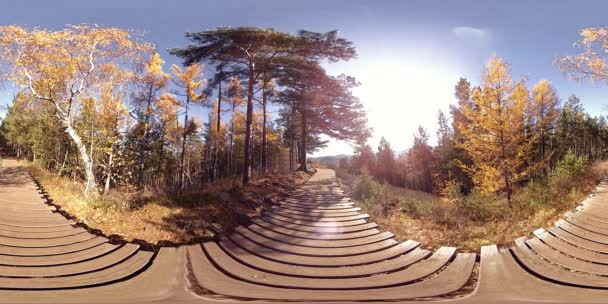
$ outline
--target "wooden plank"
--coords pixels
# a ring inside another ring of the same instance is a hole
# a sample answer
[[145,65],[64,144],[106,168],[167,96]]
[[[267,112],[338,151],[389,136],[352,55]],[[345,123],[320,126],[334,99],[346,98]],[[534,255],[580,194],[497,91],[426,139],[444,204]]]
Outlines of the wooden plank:
[[367,276],[405,268],[431,255],[431,251],[419,249],[417,242],[409,241],[410,246],[410,250],[405,252],[401,255],[374,263],[344,267],[322,267],[306,266],[287,264],[267,259],[251,253],[231,241],[231,240],[227,239],[218,243],[212,242],[203,243],[203,246],[218,246],[234,259],[250,267],[275,273],[303,277],[354,277]]
[[372,223],[367,223],[351,226],[320,227],[318,226],[305,225],[301,225],[292,221],[285,220],[281,220],[274,217],[262,216],[261,219],[265,221],[276,225],[282,227],[290,229],[299,231],[316,233],[321,234],[329,234],[346,233],[357,232],[370,229],[376,228],[378,224]]
[[455,252],[455,248],[442,247],[429,258],[410,266],[409,268],[397,270],[393,269],[391,273],[375,275],[371,281],[369,277],[347,278],[303,278],[291,276],[272,274],[274,273],[262,271],[248,267],[236,261],[226,254],[217,246],[204,246],[205,252],[208,258],[219,268],[235,277],[243,281],[247,281],[254,284],[259,284],[277,287],[312,289],[320,290],[327,289],[339,290],[344,289],[352,289],[375,288],[407,284],[430,275],[436,272],[449,262]]
[[286,218],[310,222],[346,222],[350,221],[361,220],[361,219],[365,220],[369,218],[369,214],[361,214],[361,213],[354,215],[337,217],[335,216],[318,216],[308,215],[308,216],[289,213],[285,213],[278,210],[271,210],[263,212],[272,216],[277,215]]
[[560,219],[556,224],[561,228],[573,234],[585,239],[604,245],[608,245],[608,235],[599,234],[574,224],[571,222],[565,221],[564,219]]
[[311,232],[299,230],[295,230],[293,225],[286,226],[284,222],[275,223],[266,221],[262,218],[252,218],[251,221],[255,224],[263,227],[266,229],[300,238],[316,240],[349,240],[372,236],[380,233],[380,231],[376,229],[377,225],[373,223],[366,224],[367,229],[361,229],[356,231],[350,232],[338,233],[334,231],[329,232],[325,232],[318,229],[315,229]]
[[390,239],[394,237],[393,233],[385,232],[364,237],[344,240],[324,239],[317,240],[305,238],[300,238],[291,234],[282,234],[258,225],[254,223],[247,228],[270,239],[296,245],[308,247],[331,248],[336,248],[358,246],[369,244]]
[[399,243],[391,239],[364,245],[349,247],[327,248],[309,247],[291,244],[284,242],[271,239],[243,227],[237,227],[236,232],[242,236],[262,246],[275,250],[288,253],[300,255],[326,257],[333,257],[350,256],[370,253],[387,249],[398,244]]
[[123,262],[113,267],[107,268],[102,270],[89,273],[64,277],[38,278],[8,278],[0,277],[0,288],[11,289],[50,289],[73,288],[83,288],[89,286],[93,286],[101,284],[107,284],[122,280],[144,269],[150,262],[153,256],[152,252],[138,251],[135,255]]
[[23,232],[0,230],[0,236],[9,238],[30,239],[50,239],[66,237],[84,233],[88,233],[84,228],[78,227],[72,227],[72,229],[68,229],[60,231],[40,232]]
[[422,281],[407,285],[383,288],[351,290],[305,290],[262,286],[237,280],[226,276],[213,265],[205,256],[200,248],[189,247],[188,251],[192,265],[193,273],[200,286],[219,294],[244,298],[282,300],[296,300],[305,299],[311,301],[330,301],[341,300],[345,301],[378,300],[392,300],[436,296],[446,294],[459,289],[468,281],[475,262],[475,256],[471,254],[459,254],[447,268],[436,276]]
[[524,264],[529,271],[541,277],[566,284],[569,284],[584,287],[608,288],[608,278],[594,275],[572,272],[548,263],[547,261],[542,259],[526,246],[525,242],[525,238],[520,238],[516,240],[516,246],[512,247],[511,250],[521,263]]
[[559,251],[576,258],[596,263],[604,264],[608,264],[608,255],[604,254],[577,246],[571,244],[555,236],[541,228],[534,231],[534,235],[541,240],[546,244]]
[[328,257],[308,256],[292,254],[279,251],[258,244],[238,234],[233,234],[228,238],[236,244],[246,250],[261,257],[275,261],[288,264],[308,266],[330,266],[334,267],[343,266],[351,266],[372,263],[396,257],[409,251],[414,247],[419,246],[410,242],[404,242],[380,251],[364,254],[352,256]]
[[83,242],[96,237],[95,235],[85,232],[86,233],[81,233],[67,236],[51,238],[12,238],[8,237],[0,236],[0,245],[10,246],[14,247],[33,248],[49,247],[60,246]]
[[138,251],[139,246],[134,244],[127,244],[107,254],[83,261],[79,261],[75,263],[49,266],[25,267],[0,266],[0,276],[8,276],[16,278],[21,277],[25,278],[30,277],[55,277],[76,275],[95,271],[99,271],[106,268],[114,266],[128,259]]
[[580,259],[576,259],[553,249],[536,238],[528,240],[525,242],[532,250],[545,259],[562,267],[582,272],[591,273],[601,275],[608,275],[608,265],[597,264],[586,261]]
[[48,266],[68,264],[89,260],[108,253],[118,248],[118,245],[107,243],[102,243],[102,244],[78,251],[55,255],[33,256],[18,256],[0,255],[0,265],[11,266]]
[[598,252],[604,254],[608,254],[608,245],[599,243],[580,237],[569,232],[565,230],[558,226],[559,227],[552,227],[548,229],[552,234],[561,239],[575,246]]
[[272,218],[291,223],[303,226],[320,227],[344,227],[360,225],[367,223],[367,221],[363,219],[352,220],[348,221],[340,222],[320,222],[309,220],[311,221],[305,220],[298,220],[271,213],[263,213],[262,217]]
[[99,245],[108,241],[106,238],[100,237],[94,237],[94,238],[81,242],[73,244],[62,246],[46,247],[40,248],[33,248],[15,247],[0,245],[0,255],[34,256],[43,256],[63,254],[68,253],[80,251],[89,248]]
[[357,207],[345,209],[331,210],[317,210],[313,208],[303,209],[305,208],[294,208],[286,206],[273,206],[272,209],[275,210],[280,210],[285,213],[290,213],[300,215],[311,215],[315,216],[319,215],[342,216],[347,216],[354,215],[358,214],[361,210],[361,208]]

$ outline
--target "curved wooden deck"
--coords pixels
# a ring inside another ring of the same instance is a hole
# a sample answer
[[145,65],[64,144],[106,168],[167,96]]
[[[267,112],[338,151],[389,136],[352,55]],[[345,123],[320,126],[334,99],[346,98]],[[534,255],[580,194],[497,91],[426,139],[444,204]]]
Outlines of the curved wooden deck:
[[608,181],[599,185],[596,192],[551,228],[535,230],[530,236],[517,239],[511,248],[499,249],[495,246],[486,246],[481,249],[479,279],[473,291],[462,289],[472,276],[476,260],[475,254],[459,253],[455,248],[443,247],[433,252],[424,249],[415,241],[396,242],[392,233],[381,231],[339,188],[330,170],[322,170],[278,206],[266,212],[219,241],[174,248],[165,247],[156,252],[147,251],[132,243],[113,243],[105,237],[92,234],[56,212],[55,208],[47,204],[32,179],[21,167],[0,168],[0,303],[236,303],[255,301],[259,303],[295,302],[366,302],[396,301],[405,303],[422,301],[460,303],[531,303],[535,302],[586,303],[606,303],[608,293]]
[[344,195],[333,177],[333,171],[322,170],[278,206],[265,212],[246,227],[238,227],[235,232],[216,243],[211,242],[189,247],[187,251],[196,283],[201,287],[216,294],[237,298],[295,301],[305,299],[309,301],[356,301],[397,300],[444,296],[456,292],[465,285],[471,276],[475,262],[475,254],[457,253],[455,248],[443,247],[434,252],[422,249],[416,241],[396,242],[391,233],[378,230],[376,225]]

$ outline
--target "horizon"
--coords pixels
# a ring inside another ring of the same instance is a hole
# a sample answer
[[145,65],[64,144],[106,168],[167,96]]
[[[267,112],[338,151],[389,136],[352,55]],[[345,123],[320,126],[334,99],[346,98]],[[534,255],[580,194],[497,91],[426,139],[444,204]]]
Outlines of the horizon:
[[[123,1],[111,0],[100,5],[75,1],[61,1],[61,6],[40,1],[34,3],[42,9],[34,11],[27,10],[33,3],[11,3],[4,6],[4,23],[56,29],[66,24],[94,23],[131,29],[144,32],[144,39],[155,43],[165,62],[165,71],[172,64],[181,64],[177,58],[166,53],[168,48],[182,47],[188,44],[183,33],[222,26],[250,26],[274,28],[281,31],[292,32],[303,29],[323,32],[338,29],[343,37],[354,42],[359,57],[354,60],[326,65],[328,72],[335,75],[344,73],[356,77],[362,85],[353,91],[360,98],[368,113],[369,124],[373,129],[373,135],[369,142],[374,149],[383,135],[397,151],[402,151],[411,146],[414,134],[419,124],[426,128],[431,137],[431,143],[435,143],[436,117],[438,111],[449,112],[449,105],[455,103],[454,86],[460,77],[466,78],[474,85],[478,83],[482,68],[494,53],[511,63],[513,78],[527,77],[530,86],[542,79],[548,79],[555,87],[562,101],[573,94],[578,96],[586,110],[593,115],[604,115],[606,111],[607,90],[589,82],[578,83],[566,79],[553,64],[554,57],[577,52],[572,43],[578,40],[581,28],[602,24],[601,9],[590,10],[581,5],[575,8],[546,1],[526,3],[528,9],[524,12],[517,11],[522,1],[506,4],[488,4],[482,1],[465,1],[469,6],[437,1],[390,1],[381,7],[362,1],[313,1],[306,3],[285,4],[280,1],[264,1],[264,7],[255,1],[224,1],[220,3],[184,1],[183,6],[193,8],[184,13],[175,6],[163,6],[161,2]],[[329,146],[311,155],[316,157],[352,153],[352,147],[344,142],[331,140]],[[15,91],[8,89],[0,91],[0,105],[8,105]],[[206,122],[208,109],[195,109],[195,115]],[[566,24],[559,20],[567,16],[575,16]],[[516,15],[518,27],[508,27]],[[314,16],[318,21],[313,26],[307,21]],[[586,1],[604,7],[608,5],[595,1]],[[60,7],[71,7],[69,11]]]

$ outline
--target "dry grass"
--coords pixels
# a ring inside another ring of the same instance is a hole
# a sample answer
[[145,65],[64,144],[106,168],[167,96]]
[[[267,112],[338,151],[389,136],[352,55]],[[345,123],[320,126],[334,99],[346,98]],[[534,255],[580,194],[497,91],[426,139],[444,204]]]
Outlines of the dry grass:
[[109,195],[86,198],[82,195],[83,185],[55,175],[41,168],[25,163],[25,167],[32,173],[48,193],[53,203],[72,216],[79,222],[93,229],[97,229],[112,237],[129,241],[140,240],[150,244],[185,243],[195,242],[215,237],[219,233],[226,233],[245,221],[248,216],[256,215],[264,208],[274,204],[286,196],[297,185],[307,180],[311,176],[303,173],[262,178],[255,181],[245,188],[232,186],[232,182],[222,182],[196,190],[186,192],[180,200],[162,193],[149,191],[142,195],[127,191],[113,190]]
[[[373,220],[384,230],[392,232],[401,240],[410,239],[418,241],[426,248],[435,249],[441,246],[449,246],[458,247],[461,251],[474,252],[479,252],[480,247],[484,245],[496,244],[500,246],[509,246],[515,238],[528,235],[537,228],[543,227],[548,228],[567,211],[573,208],[588,195],[601,180],[608,169],[608,162],[601,162],[596,164],[584,174],[572,180],[570,184],[571,188],[560,191],[551,198],[552,202],[531,208],[524,204],[528,198],[524,190],[520,189],[516,194],[514,207],[509,208],[506,199],[499,197],[493,197],[491,203],[493,216],[482,220],[472,220],[472,215],[454,202],[432,194],[395,187],[387,187],[389,192],[388,199],[389,203],[388,212],[379,206],[387,202],[358,202],[371,215]],[[352,194],[353,188],[358,181],[359,177],[349,174],[343,170],[337,169],[337,177],[347,192]],[[413,214],[403,206],[413,203],[417,206],[428,206],[427,210],[421,214]]]

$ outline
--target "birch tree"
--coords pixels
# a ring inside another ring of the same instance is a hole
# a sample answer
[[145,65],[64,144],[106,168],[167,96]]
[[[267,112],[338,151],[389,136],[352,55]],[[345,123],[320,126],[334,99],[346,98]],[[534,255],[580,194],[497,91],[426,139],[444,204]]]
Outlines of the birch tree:
[[96,184],[91,153],[83,143],[81,135],[74,125],[74,118],[82,101],[88,98],[99,96],[104,84],[119,79],[127,79],[120,76],[130,72],[133,63],[140,61],[142,54],[149,52],[151,48],[149,44],[142,42],[129,32],[123,29],[85,25],[69,26],[62,30],[54,31],[43,29],[30,30],[16,26],[0,26],[0,59],[4,68],[3,73],[4,78],[27,91],[39,101],[52,104],[57,118],[78,150],[84,168],[85,182],[84,192],[86,196],[94,191]]

